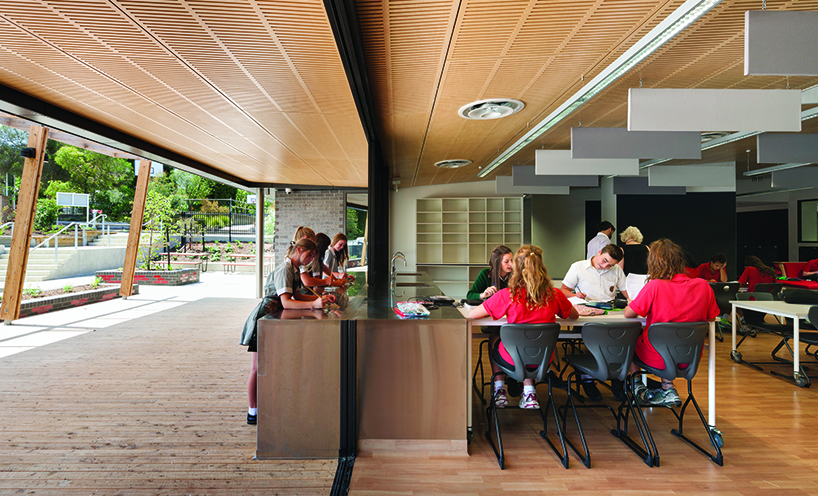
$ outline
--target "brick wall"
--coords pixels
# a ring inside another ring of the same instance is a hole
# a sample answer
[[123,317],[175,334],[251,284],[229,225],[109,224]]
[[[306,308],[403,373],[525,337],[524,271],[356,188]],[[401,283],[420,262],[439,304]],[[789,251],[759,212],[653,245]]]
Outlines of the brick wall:
[[[200,273],[198,268],[194,269],[184,269],[169,271],[149,271],[139,270],[135,271],[134,280],[135,284],[155,285],[176,286],[199,282]],[[101,279],[106,283],[121,283],[122,275],[122,271],[118,270],[108,270],[106,271],[96,271],[95,275]]]
[[[105,301],[120,297],[119,292],[121,287],[117,286],[103,287],[93,290],[28,300],[22,301],[20,312],[20,318],[47,313],[63,309],[76,307],[98,302]],[[139,294],[139,286],[134,283],[132,295]]]
[[276,191],[275,200],[275,255],[276,267],[282,262],[296,229],[303,225],[311,228],[317,233],[322,232],[331,238],[340,232],[345,232],[346,211],[345,192],[332,190],[321,190],[319,191],[294,191],[290,194]]

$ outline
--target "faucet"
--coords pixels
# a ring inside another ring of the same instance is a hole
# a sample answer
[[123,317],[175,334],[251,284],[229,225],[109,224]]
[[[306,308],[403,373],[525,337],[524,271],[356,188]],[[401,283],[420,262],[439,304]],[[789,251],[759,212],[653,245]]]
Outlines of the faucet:
[[393,256],[391,260],[390,286],[390,288],[394,291],[396,276],[396,259],[402,259],[403,261],[404,267],[408,265],[406,261],[405,256],[402,252],[398,251]]

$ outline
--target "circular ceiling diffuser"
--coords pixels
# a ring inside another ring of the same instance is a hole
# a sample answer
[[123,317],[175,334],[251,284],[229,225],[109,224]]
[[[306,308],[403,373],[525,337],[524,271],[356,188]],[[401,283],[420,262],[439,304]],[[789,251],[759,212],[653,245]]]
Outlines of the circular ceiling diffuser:
[[721,132],[701,132],[701,142],[704,143],[717,139],[721,138],[730,134],[730,132],[719,131]]
[[472,163],[472,160],[460,159],[452,159],[450,160],[446,160],[437,162],[433,165],[440,168],[451,169],[463,167]]
[[461,117],[474,120],[484,120],[495,119],[509,116],[521,110],[525,105],[522,101],[511,99],[488,99],[471,103],[461,107],[458,113]]

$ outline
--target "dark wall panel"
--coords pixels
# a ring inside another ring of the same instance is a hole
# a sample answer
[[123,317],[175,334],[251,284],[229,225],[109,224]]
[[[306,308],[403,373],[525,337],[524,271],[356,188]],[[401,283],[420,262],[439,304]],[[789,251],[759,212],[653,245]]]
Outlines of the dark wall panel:
[[766,264],[771,266],[775,261],[787,261],[789,257],[788,236],[788,209],[783,209],[747,212],[741,212],[737,214],[737,259],[739,267],[744,267],[744,258],[749,255],[758,256]]
[[644,236],[644,243],[648,244],[658,238],[669,238],[690,252],[698,264],[709,261],[711,256],[721,252],[725,254],[727,261],[727,273],[730,280],[737,280],[736,247],[736,201],[734,193],[691,193],[684,195],[617,195],[617,242],[619,233],[630,225],[638,227]]

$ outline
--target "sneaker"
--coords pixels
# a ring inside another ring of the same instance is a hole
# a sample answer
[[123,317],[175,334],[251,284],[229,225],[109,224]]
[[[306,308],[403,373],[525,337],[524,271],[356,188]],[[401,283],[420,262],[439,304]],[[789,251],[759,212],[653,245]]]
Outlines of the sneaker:
[[519,409],[541,409],[535,391],[534,393],[523,394],[519,404]]
[[248,413],[247,416],[247,424],[250,425],[257,425],[257,415],[252,415]]
[[635,400],[638,405],[650,405],[650,393],[646,386],[642,383],[641,379],[634,382],[633,391],[633,395]]
[[597,402],[602,401],[602,396],[599,390],[594,382],[589,380],[589,381],[582,382],[582,387],[585,394],[591,401]]
[[500,388],[495,391],[494,400],[496,408],[505,408],[508,404],[508,398],[507,393],[505,388]]
[[650,404],[654,406],[666,406],[668,407],[681,405],[681,401],[675,386],[667,390],[659,389],[654,392],[653,396],[650,400]]
[[616,400],[621,402],[626,401],[627,397],[625,391],[625,385],[624,381],[621,381],[617,379],[611,379],[611,386],[612,392]]

